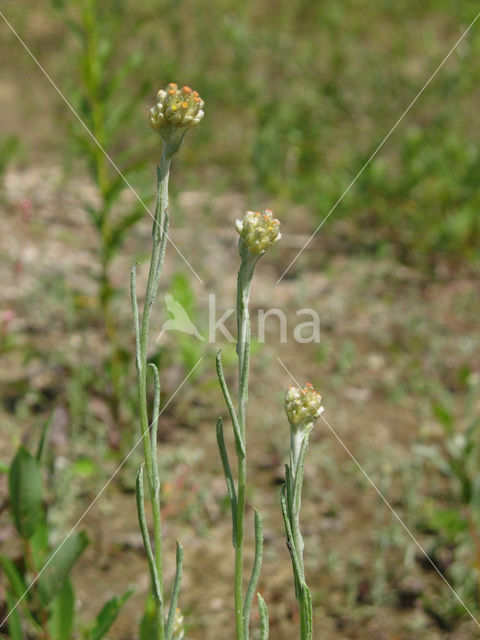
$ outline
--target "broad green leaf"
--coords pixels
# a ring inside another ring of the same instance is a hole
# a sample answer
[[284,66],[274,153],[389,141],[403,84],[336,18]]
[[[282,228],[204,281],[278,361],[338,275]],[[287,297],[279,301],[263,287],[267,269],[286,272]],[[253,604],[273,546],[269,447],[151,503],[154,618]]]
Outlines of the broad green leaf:
[[70,640],[72,633],[74,620],[75,598],[73,588],[71,582],[67,579],[62,588],[51,604],[51,614],[48,625],[51,636],[53,640]]
[[16,566],[8,557],[0,553],[0,565],[9,583],[12,594],[18,599],[24,594],[27,589],[27,586]]
[[34,564],[37,567],[41,567],[44,563],[48,549],[48,530],[45,513],[43,513],[39,519],[34,533],[30,540],[30,544],[32,549]]
[[49,557],[45,564],[45,568],[38,579],[38,592],[41,604],[46,607],[54,597],[59,593],[76,561],[81,554],[88,545],[89,541],[85,532],[79,532],[61,542]]
[[9,487],[11,511],[16,528],[23,538],[30,538],[34,532],[42,512],[42,479],[39,464],[24,447],[20,446],[11,465],[9,476]]
[[89,634],[89,640],[102,640],[116,619],[121,609],[126,601],[132,594],[133,590],[128,590],[126,593],[119,597],[117,596],[108,601],[104,606],[96,618],[96,622]]
[[[9,583],[11,592],[14,597],[16,602],[20,600],[19,605],[22,609],[23,613],[28,619],[34,628],[38,628],[38,624],[29,611],[30,592],[27,593],[28,586],[14,563],[7,557],[0,553],[0,566],[4,573]],[[11,610],[12,606],[8,608]]]
[[0,462],[0,473],[3,473],[8,474],[9,472],[9,466],[1,461]]
[[10,590],[7,590],[6,601],[8,612],[11,612],[8,618],[8,628],[11,640],[24,640],[20,616],[18,608],[14,608],[17,600]]

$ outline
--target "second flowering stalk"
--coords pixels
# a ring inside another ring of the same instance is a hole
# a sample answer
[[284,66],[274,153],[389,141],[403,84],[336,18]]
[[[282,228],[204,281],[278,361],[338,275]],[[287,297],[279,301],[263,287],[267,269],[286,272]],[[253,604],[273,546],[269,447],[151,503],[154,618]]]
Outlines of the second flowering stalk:
[[[255,554],[253,566],[247,588],[244,593],[244,529],[246,486],[246,411],[248,399],[248,391],[250,348],[250,333],[249,300],[252,280],[256,264],[265,251],[280,239],[279,223],[268,209],[261,213],[248,211],[242,220],[237,220],[236,227],[239,234],[239,250],[241,261],[237,281],[237,344],[236,349],[238,361],[238,400],[236,409],[224,378],[220,350],[217,354],[216,364],[218,377],[232,423],[237,461],[237,482],[235,486],[224,438],[223,425],[220,417],[217,423],[217,441],[227,486],[232,516],[232,540],[235,553],[235,573],[234,596],[236,636],[237,640],[248,640],[251,608],[257,585],[262,561],[263,547],[262,521],[258,511],[255,511]],[[262,597],[258,593],[258,603],[261,621],[261,640],[268,640],[268,613]]]

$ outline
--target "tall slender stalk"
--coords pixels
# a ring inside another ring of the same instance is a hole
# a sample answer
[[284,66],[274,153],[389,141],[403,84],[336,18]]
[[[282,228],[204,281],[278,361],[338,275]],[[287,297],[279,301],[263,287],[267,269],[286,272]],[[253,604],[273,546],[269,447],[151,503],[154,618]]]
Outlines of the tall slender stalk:
[[[145,617],[149,629],[148,636],[158,640],[173,640],[176,617],[176,610],[182,575],[183,551],[181,545],[177,542],[176,572],[168,614],[164,613],[165,606],[163,576],[162,525],[160,505],[160,493],[161,487],[157,454],[157,433],[160,404],[160,382],[157,367],[152,363],[148,363],[148,342],[151,310],[158,291],[165,254],[169,221],[168,206],[168,185],[172,157],[180,148],[186,130],[201,120],[203,116],[203,100],[187,86],[180,90],[172,82],[168,87],[157,94],[157,104],[150,111],[150,122],[153,128],[161,133],[163,140],[162,152],[160,165],[157,169],[157,193],[152,235],[152,249],[143,310],[140,318],[136,290],[136,266],[131,269],[131,294],[136,341],[136,361],[139,416],[144,455],[144,462],[137,475],[136,485],[137,513],[150,571],[152,596],[154,603],[154,620]],[[152,508],[153,530],[153,547],[147,525],[144,503],[143,472],[145,468],[149,493]],[[154,380],[154,397],[151,420],[149,425],[147,386],[147,373],[149,364],[152,369]]]
[[[224,440],[222,420],[217,421],[217,441],[227,486],[232,514],[232,538],[235,554],[234,600],[236,636],[237,640],[248,640],[251,606],[257,585],[262,562],[263,548],[262,521],[259,513],[255,510],[255,557],[248,586],[244,594],[244,528],[247,468],[246,463],[246,410],[248,399],[248,389],[251,331],[250,333],[249,300],[252,280],[256,263],[263,253],[281,237],[278,230],[279,224],[268,210],[263,213],[248,212],[242,221],[237,221],[237,229],[240,235],[239,250],[241,261],[237,281],[237,344],[236,349],[238,360],[238,404],[236,410],[230,396],[223,372],[220,352],[217,353],[217,372],[220,384],[232,422],[237,460],[237,481],[236,488]],[[265,603],[259,595],[259,609],[261,617],[261,640],[268,638],[268,615]]]
[[290,425],[290,464],[286,466],[286,481],[282,488],[281,497],[281,504],[287,539],[287,544],[291,557],[294,576],[295,594],[299,605],[300,615],[300,640],[313,640],[313,611],[310,591],[306,583],[303,557],[304,545],[300,529],[301,498],[303,483],[304,467],[310,432],[316,420],[322,412],[321,397],[309,383],[304,388],[290,387],[285,397],[285,409]]

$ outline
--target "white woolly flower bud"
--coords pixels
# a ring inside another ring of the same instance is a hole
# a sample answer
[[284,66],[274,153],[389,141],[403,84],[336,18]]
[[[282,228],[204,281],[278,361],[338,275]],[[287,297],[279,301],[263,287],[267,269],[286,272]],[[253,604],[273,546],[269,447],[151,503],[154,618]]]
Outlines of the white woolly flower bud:
[[255,256],[259,256],[277,242],[281,237],[279,230],[280,222],[274,218],[272,212],[267,209],[261,213],[252,211],[248,211],[242,219],[236,221],[236,230],[243,239],[248,250]]
[[175,83],[171,83],[163,90],[159,90],[156,97],[156,104],[149,111],[149,120],[152,128],[165,135],[169,129],[186,130],[198,124],[202,119],[204,115],[203,108],[205,104],[197,92],[185,85],[181,90]]
[[303,430],[308,427],[311,428],[316,420],[324,410],[321,404],[322,396],[316,392],[311,384],[307,383],[303,389],[294,386],[290,386],[285,396],[285,410],[291,427],[293,431]]

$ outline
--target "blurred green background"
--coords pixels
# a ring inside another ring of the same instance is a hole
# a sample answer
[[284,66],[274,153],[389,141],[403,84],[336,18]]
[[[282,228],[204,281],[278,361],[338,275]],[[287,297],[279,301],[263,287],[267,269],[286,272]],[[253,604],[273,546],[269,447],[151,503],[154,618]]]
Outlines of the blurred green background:
[[[207,103],[207,116],[182,158],[182,174],[177,184],[199,186],[207,174],[212,188],[241,190],[251,202],[267,201],[271,207],[287,213],[292,204],[306,207],[313,229],[319,224],[473,18],[478,7],[475,2],[442,0],[409,1],[269,1],[191,0],[127,2],[106,0],[98,4],[99,39],[109,48],[103,72],[114,77],[133,53],[138,57],[133,68],[119,77],[110,109],[133,95],[138,96],[129,121],[117,130],[107,149],[121,166],[148,149],[153,159],[156,153],[150,131],[142,125],[143,104],[151,104],[155,91],[171,80],[196,87]],[[480,38],[474,27],[331,216],[329,234],[335,233],[352,250],[394,255],[429,269],[442,260],[456,267],[476,264],[480,237],[478,181],[480,177],[478,61]],[[72,137],[66,136],[62,125],[75,124],[73,117],[4,25],[2,29],[2,90],[0,96],[3,129],[16,134],[23,144],[25,162],[72,152]],[[4,11],[64,93],[81,112],[81,99],[74,99],[82,82],[78,61],[80,40],[67,25],[82,3],[70,2],[56,12],[47,1],[32,4],[4,2]],[[88,122],[88,105],[82,107]]]

